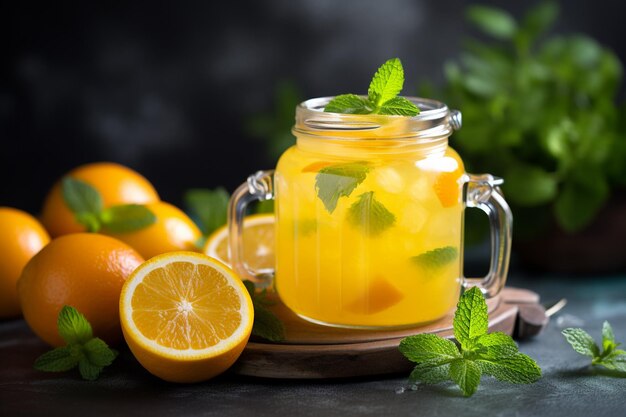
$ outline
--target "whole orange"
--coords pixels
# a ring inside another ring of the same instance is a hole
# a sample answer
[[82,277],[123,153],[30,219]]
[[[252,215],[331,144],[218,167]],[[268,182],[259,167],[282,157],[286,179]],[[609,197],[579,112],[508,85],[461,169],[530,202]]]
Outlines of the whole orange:
[[[105,162],[100,162],[83,165],[71,171],[66,175],[85,182],[95,188],[100,194],[103,200],[104,208],[120,204],[145,204],[160,201],[159,196],[150,182],[143,176],[131,169],[115,163]],[[86,232],[85,227],[77,222],[74,215],[67,206],[63,198],[61,184],[59,180],[52,188],[45,200],[42,212],[42,222],[52,237],[73,233]]]
[[0,318],[12,317],[21,314],[16,285],[25,264],[50,241],[49,235],[40,223],[34,217],[27,213],[17,209],[6,207],[0,207],[0,314]]
[[182,211],[173,205],[162,201],[149,204],[145,206],[151,210],[157,219],[155,223],[143,229],[131,232],[123,233],[107,233],[107,234],[125,242],[134,248],[146,259],[168,252],[185,250],[188,251],[198,251],[196,244],[202,233],[193,221]]
[[101,338],[110,344],[116,344],[121,339],[121,330],[119,316],[119,299],[122,287],[127,277],[143,262],[143,258],[133,249],[124,243],[114,238],[98,234],[79,233],[67,235],[53,240],[27,263],[18,282],[18,292],[24,318],[32,330],[43,340],[53,346],[59,346],[65,344],[57,330],[57,320],[58,314],[64,305],[72,306],[84,315],[91,324],[95,336]]

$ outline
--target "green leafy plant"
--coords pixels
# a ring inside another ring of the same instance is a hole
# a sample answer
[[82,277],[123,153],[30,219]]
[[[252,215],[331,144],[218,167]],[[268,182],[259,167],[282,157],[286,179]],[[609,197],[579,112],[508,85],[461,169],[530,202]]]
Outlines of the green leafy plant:
[[64,306],[59,314],[57,324],[59,334],[68,345],[56,348],[40,356],[35,362],[34,366],[36,370],[51,372],[61,372],[70,370],[78,366],[82,378],[88,380],[96,380],[105,366],[109,366],[117,356],[118,352],[112,349],[101,339],[93,336],[92,327],[85,317],[74,308],[70,306]]
[[458,344],[452,341],[433,334],[421,334],[408,337],[402,340],[399,346],[400,352],[411,361],[417,363],[409,378],[410,383],[434,384],[450,380],[454,381],[461,389],[465,396],[472,396],[477,389],[482,375],[490,375],[501,381],[522,384],[533,383],[541,377],[541,370],[534,360],[528,356],[519,352],[517,346],[511,337],[501,332],[488,333],[488,320],[487,305],[480,289],[475,287],[461,295],[453,321],[454,335]]
[[505,178],[504,191],[514,210],[519,238],[524,232],[534,236],[554,219],[561,229],[573,233],[585,228],[608,199],[612,188],[626,185],[626,138],[615,99],[622,74],[622,65],[613,52],[584,35],[550,36],[546,33],[558,15],[558,5],[549,1],[532,8],[522,19],[517,20],[504,10],[481,6],[470,6],[467,15],[469,21],[494,41],[468,40],[459,60],[445,65],[447,84],[441,94],[447,104],[463,111],[464,127],[453,136],[453,144],[462,154],[470,169],[491,172]]
[[303,94],[294,82],[290,80],[284,80],[277,84],[274,96],[273,110],[266,112],[262,112],[252,115],[245,123],[244,128],[247,134],[254,138],[263,141],[265,151],[268,157],[275,161],[289,147],[295,144],[295,139],[291,132],[294,122],[294,113],[296,106],[304,100]]
[[405,78],[403,68],[401,62],[398,58],[392,58],[384,63],[377,71],[373,77],[368,89],[368,96],[364,97],[353,94],[347,94],[339,95],[332,99],[325,107],[324,111],[329,112],[349,114],[376,114],[406,116],[414,116],[419,114],[419,108],[406,98],[398,96],[403,87]]
[[129,204],[117,205],[105,208],[102,197],[96,189],[86,182],[70,177],[65,177],[62,181],[62,195],[65,203],[75,216],[76,220],[90,232],[104,231],[114,233],[127,233],[145,228],[156,222],[156,217],[146,206],[135,204]]
[[626,377],[626,351],[617,349],[622,343],[616,343],[614,333],[612,328],[608,321],[605,321],[602,330],[602,344],[601,348],[597,345],[592,337],[585,331],[579,328],[568,328],[563,330],[562,333],[567,341],[575,351],[583,355],[591,357],[591,364],[604,367],[610,370],[621,372]]

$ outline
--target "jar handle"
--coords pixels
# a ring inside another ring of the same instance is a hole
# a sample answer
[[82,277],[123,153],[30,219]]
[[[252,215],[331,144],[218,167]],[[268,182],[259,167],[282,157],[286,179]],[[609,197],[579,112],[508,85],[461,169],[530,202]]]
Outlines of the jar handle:
[[476,286],[480,288],[486,298],[491,298],[497,295],[504,286],[507,276],[510,258],[513,219],[511,211],[499,187],[504,181],[500,178],[487,174],[476,175],[468,174],[468,180],[465,185],[465,194],[464,198],[466,207],[475,207],[480,209],[488,215],[490,223],[491,251],[490,270],[484,278],[464,278],[463,285],[465,289]]
[[227,213],[228,227],[228,249],[230,262],[233,269],[239,274],[242,279],[247,279],[263,286],[270,286],[274,275],[274,268],[256,270],[250,267],[244,260],[244,243],[243,239],[244,225],[244,220],[248,204],[255,201],[266,201],[274,198],[274,187],[273,183],[274,175],[274,170],[263,170],[249,176],[246,182],[240,185],[231,196]]

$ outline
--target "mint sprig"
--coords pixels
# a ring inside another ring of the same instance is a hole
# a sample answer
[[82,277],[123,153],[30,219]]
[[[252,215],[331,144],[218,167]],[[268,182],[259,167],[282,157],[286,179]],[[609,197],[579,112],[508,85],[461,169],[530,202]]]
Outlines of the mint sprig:
[[41,371],[54,372],[61,372],[70,370],[78,366],[81,376],[87,380],[96,380],[105,366],[109,366],[117,356],[118,352],[112,349],[101,339],[93,336],[92,327],[85,317],[74,308],[70,306],[64,306],[58,316],[57,325],[59,334],[68,345],[56,348],[42,355],[35,361],[34,368]]
[[70,177],[64,177],[61,183],[62,195],[65,203],[75,216],[77,222],[84,226],[88,232],[96,232],[103,231],[111,233],[124,233],[131,232],[145,228],[155,223],[157,219],[153,212],[143,205],[133,204],[123,204],[104,208],[103,200],[98,190],[86,182]]
[[596,343],[592,337],[585,331],[579,328],[568,328],[563,330],[562,333],[567,341],[576,352],[591,358],[591,365],[601,366],[607,369],[623,373],[626,377],[626,351],[617,348],[622,344],[616,342],[613,330],[608,321],[605,321],[602,329],[602,344],[601,349]]
[[267,292],[265,289],[260,292],[256,292],[255,286],[253,282],[246,280],[244,284],[249,293],[252,300],[254,311],[254,321],[252,331],[252,335],[260,337],[273,342],[278,342],[284,340],[285,336],[284,324],[267,308],[274,303],[267,299]]
[[324,111],[329,112],[349,114],[375,114],[405,116],[414,116],[419,114],[419,108],[406,98],[397,96],[402,90],[404,83],[404,70],[400,60],[397,58],[392,58],[384,63],[377,71],[371,81],[369,86],[367,98],[353,94],[348,94],[338,95],[326,105]]
[[535,382],[541,377],[541,370],[534,360],[528,356],[519,352],[517,346],[510,336],[500,332],[488,333],[488,318],[486,302],[480,289],[474,287],[463,294],[459,301],[453,323],[455,337],[459,345],[452,341],[433,334],[422,334],[407,337],[401,341],[399,349],[404,356],[417,364],[409,377],[409,382],[431,384],[452,380],[459,386],[465,396],[472,396],[477,389],[482,375],[489,375],[506,382],[524,384]]

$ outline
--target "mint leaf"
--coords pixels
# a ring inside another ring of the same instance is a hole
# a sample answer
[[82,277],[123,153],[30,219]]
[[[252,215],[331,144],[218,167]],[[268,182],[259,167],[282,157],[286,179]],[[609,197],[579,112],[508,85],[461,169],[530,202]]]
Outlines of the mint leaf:
[[553,200],[557,194],[558,182],[556,175],[536,166],[516,165],[507,170],[506,175],[506,183],[503,187],[508,196],[510,191],[512,201],[522,206],[536,206],[547,203]]
[[536,382],[541,376],[541,370],[534,360],[525,354],[518,353],[514,355],[502,358],[494,359],[482,357],[476,360],[478,365],[484,374],[493,376],[497,379],[502,381],[519,384],[526,384]]
[[109,347],[106,342],[99,338],[93,338],[83,345],[83,350],[84,354],[91,364],[102,367],[110,365],[118,355],[117,352]]
[[103,227],[107,232],[114,233],[127,233],[143,229],[155,223],[157,219],[153,212],[144,205],[131,204],[113,206],[106,209],[102,212],[100,217]]
[[61,184],[62,190],[62,195],[65,203],[74,214],[77,221],[83,225],[91,232],[95,232],[99,230],[98,224],[95,220],[99,215],[103,208],[103,201],[99,192],[93,187],[86,182],[69,177],[64,177]]
[[56,372],[70,370],[78,365],[80,374],[84,379],[91,380],[96,379],[104,367],[111,364],[118,354],[115,350],[109,348],[105,342],[98,338],[93,338],[92,327],[83,315],[74,308],[66,305],[59,314],[57,322],[59,333],[69,345],[57,348],[40,356],[35,362],[34,366],[36,370]]
[[587,332],[582,329],[576,328],[569,328],[562,331],[562,333],[575,351],[581,354],[592,358],[591,364],[601,366],[611,370],[625,373],[626,377],[626,351],[616,348],[621,345],[615,341],[615,336],[612,328],[608,321],[604,321],[602,331],[602,353],[593,339]]
[[204,236],[208,235],[222,226],[226,224],[228,204],[230,195],[223,187],[213,189],[191,189],[186,192],[184,196],[185,205],[191,217],[198,225]]
[[274,313],[270,311],[267,307],[272,304],[267,298],[266,292],[257,293],[253,282],[246,280],[243,282],[252,299],[254,310],[254,321],[252,331],[252,335],[274,342],[278,342],[284,340],[285,336],[285,331],[283,323],[278,319]]
[[411,259],[414,264],[426,269],[436,270],[448,265],[458,259],[458,248],[451,246],[446,246],[444,247],[434,249],[413,257]]
[[66,346],[64,347],[59,347],[45,353],[36,359],[34,364],[34,368],[41,371],[54,372],[60,372],[69,370],[75,367],[78,362],[78,357],[73,356],[71,350]]
[[464,396],[472,396],[477,389],[480,382],[481,373],[481,369],[477,364],[470,360],[462,359],[457,359],[450,364],[449,372],[451,379],[462,389]]
[[382,105],[379,110],[379,114],[386,115],[409,116],[414,116],[419,114],[419,110],[417,106],[407,99],[403,97],[396,97],[389,100]]
[[420,335],[409,336],[405,338],[400,342],[399,349],[404,356],[411,361],[419,363],[428,362],[430,366],[448,363],[454,359],[462,357],[456,345],[451,340],[445,339],[433,334],[418,334]]
[[85,317],[74,308],[67,305],[63,307],[58,316],[57,324],[59,334],[67,344],[83,344],[90,340],[93,336],[92,327]]
[[483,295],[481,291],[478,287],[474,287],[469,290],[464,292],[457,305],[457,309],[453,321],[454,333],[455,337],[464,350],[472,347],[473,339],[486,334],[488,329],[488,319],[487,306]]
[[369,101],[378,109],[385,103],[398,95],[402,90],[404,82],[404,72],[402,64],[398,58],[392,58],[387,61],[378,69],[370,83],[368,94]]
[[576,328],[563,329],[562,333],[565,337],[567,341],[575,351],[581,354],[592,358],[600,356],[599,349],[592,337],[587,332],[582,329]]
[[469,7],[467,14],[468,19],[485,33],[499,39],[508,39],[513,37],[517,29],[517,25],[516,22],[510,14],[500,9],[477,5]]
[[416,365],[409,377],[409,383],[413,384],[417,382],[422,382],[428,384],[434,384],[449,380],[450,378],[449,372],[450,366],[449,362],[441,365],[421,364]]
[[104,367],[91,363],[87,357],[81,357],[78,363],[80,373],[83,379],[92,381],[97,379],[101,372]]
[[252,332],[253,335],[266,339],[273,342],[278,342],[284,340],[284,327],[281,321],[270,311],[263,307],[257,305],[254,309],[254,313],[255,317]]
[[369,107],[370,103],[357,95],[351,94],[345,94],[334,97],[325,107],[324,111],[327,112],[350,114],[368,114],[372,112],[372,108]]
[[606,351],[615,347],[616,347],[615,338],[613,330],[611,326],[608,321],[604,321],[602,330],[603,350]]
[[318,197],[323,203],[327,211],[332,214],[336,207],[340,197],[349,197],[356,187],[364,181],[369,171],[369,167],[363,163],[346,163],[328,166],[320,169],[316,177],[316,189]]
[[354,226],[361,229],[365,233],[374,236],[378,235],[395,224],[396,219],[395,215],[388,210],[382,203],[375,199],[373,191],[363,193],[357,197],[359,199],[351,205],[347,213],[349,222]]
[[[510,336],[500,332],[487,334],[488,322],[487,309],[483,294],[478,288],[474,287],[463,294],[458,304],[453,324],[455,337],[461,344],[460,348],[451,341],[432,334],[410,336],[402,340],[399,346],[400,353],[417,364],[409,376],[409,382],[436,383],[451,379],[460,387],[465,396],[471,396],[477,389],[482,374],[493,376],[500,380],[515,383],[531,383],[541,377],[541,370],[534,360],[527,356],[518,352],[517,346]],[[621,366],[621,360],[615,360],[616,365],[610,364],[609,366]]]
[[476,339],[476,343],[480,349],[480,355],[483,357],[494,359],[507,357],[515,355],[518,351],[517,345],[509,335],[501,332],[495,332],[480,336]]

